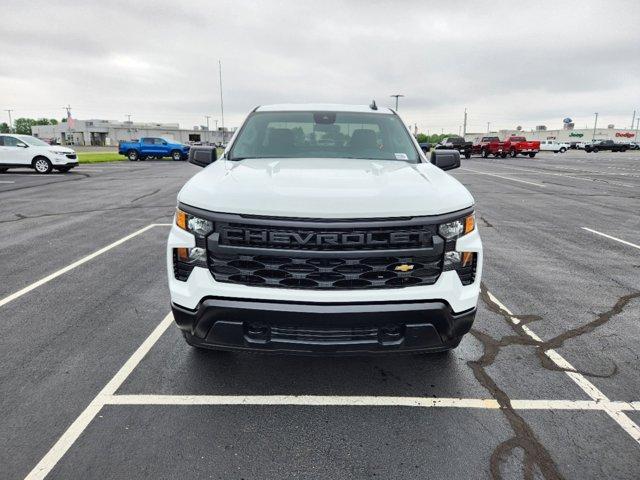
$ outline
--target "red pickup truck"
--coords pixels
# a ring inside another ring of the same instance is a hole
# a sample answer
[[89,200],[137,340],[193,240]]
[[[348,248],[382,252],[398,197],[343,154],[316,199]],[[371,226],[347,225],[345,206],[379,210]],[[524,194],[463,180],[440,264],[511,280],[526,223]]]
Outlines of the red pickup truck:
[[515,157],[519,154],[523,155],[527,155],[531,158],[534,158],[536,154],[540,151],[540,141],[527,141],[525,137],[521,136],[510,136],[505,142],[507,145],[507,151],[511,157]]
[[472,147],[472,154],[480,155],[486,159],[490,154],[496,157],[500,156],[504,159],[506,157],[508,150],[506,142],[501,142],[498,136],[485,136],[480,138],[476,138]]

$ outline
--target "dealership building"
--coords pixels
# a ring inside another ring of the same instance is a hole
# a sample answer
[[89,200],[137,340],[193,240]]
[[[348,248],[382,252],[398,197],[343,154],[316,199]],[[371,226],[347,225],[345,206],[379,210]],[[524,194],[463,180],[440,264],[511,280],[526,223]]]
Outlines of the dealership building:
[[549,130],[544,126],[540,126],[533,130],[527,131],[515,129],[511,130],[506,129],[497,131],[477,133],[467,133],[464,138],[468,141],[473,141],[487,135],[497,136],[501,139],[514,135],[524,136],[527,140],[550,140],[567,143],[576,142],[590,142],[593,140],[612,140],[616,142],[624,143],[634,141],[640,141],[638,135],[638,131],[633,129],[622,129],[616,128],[612,125],[608,128],[597,128],[594,133],[594,128],[580,129],[566,128]]
[[80,120],[74,119],[70,122],[60,123],[56,125],[32,126],[32,134],[41,139],[65,145],[96,146],[117,146],[119,141],[128,141],[145,137],[162,137],[166,139],[182,143],[206,143],[215,144],[224,143],[230,139],[233,132],[228,129],[209,130],[205,127],[195,127],[191,129],[181,129],[178,123],[150,123],[93,119],[89,120]]

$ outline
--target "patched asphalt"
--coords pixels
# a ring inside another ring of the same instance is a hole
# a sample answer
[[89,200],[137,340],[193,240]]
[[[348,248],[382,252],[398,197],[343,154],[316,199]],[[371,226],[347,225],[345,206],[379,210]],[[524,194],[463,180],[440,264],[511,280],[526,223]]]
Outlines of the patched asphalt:
[[[484,290],[473,332],[450,355],[355,358],[290,357],[196,351],[186,345],[172,324],[117,390],[116,395],[238,396],[279,395],[456,398],[507,400],[503,408],[430,408],[391,406],[197,405],[105,405],[55,466],[47,478],[347,478],[637,478],[640,467],[640,445],[602,410],[512,410],[508,400],[590,400],[589,396],[540,352],[553,347],[612,401],[640,402],[637,344],[640,339],[640,250],[590,232],[587,228],[640,245],[640,152],[588,154],[571,150],[565,154],[542,153],[534,159],[470,159],[454,174],[475,196],[478,222],[485,249]],[[168,227],[157,225],[0,307],[0,478],[24,478],[169,312],[164,249]],[[83,165],[69,175],[0,174],[0,300],[142,228],[171,221],[177,191],[199,168],[180,162],[158,161]],[[544,341],[536,345],[490,302],[489,291]],[[626,413],[639,424],[640,411]]]

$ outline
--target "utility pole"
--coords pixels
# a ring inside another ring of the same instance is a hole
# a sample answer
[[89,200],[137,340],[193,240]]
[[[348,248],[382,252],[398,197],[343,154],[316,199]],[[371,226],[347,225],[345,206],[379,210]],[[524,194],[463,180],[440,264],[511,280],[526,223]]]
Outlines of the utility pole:
[[596,129],[597,128],[598,112],[595,112],[595,119],[593,132],[592,141],[595,141]]
[[218,129],[218,119],[215,119],[215,128],[217,132]]
[[12,109],[8,109],[4,110],[8,113],[9,121],[9,133],[12,133],[13,131],[13,127],[11,113],[14,110]]
[[461,134],[461,132],[462,126],[459,126],[458,132],[458,136],[462,135]]
[[636,129],[635,136],[635,141],[637,142],[639,141],[638,136],[638,131],[640,124],[640,115],[636,120],[636,126],[635,131]]
[[208,116],[205,116],[206,122],[207,132],[209,129],[209,121],[211,117],[211,116],[206,115]]
[[487,133],[490,133],[490,122],[487,122]]
[[635,119],[636,115],[636,110],[634,110],[633,113],[631,125],[631,129],[633,129]]
[[395,110],[397,113],[398,109],[398,101],[400,97],[404,97],[404,95],[400,94],[392,94],[394,95],[390,95],[390,97],[394,97],[395,99]]
[[221,64],[221,60],[219,60],[219,77],[220,99],[221,116],[222,130],[222,142],[224,145],[225,141],[225,132],[224,115],[223,98],[222,81]]
[[65,144],[69,144],[69,140],[71,125],[70,127],[71,113],[71,107],[69,103],[66,107],[62,108],[65,109],[67,113],[67,122],[66,120],[67,126],[67,136],[65,140]]
[[128,123],[131,123],[131,116],[133,115],[129,114],[124,115],[128,118]]
[[463,136],[466,136],[467,128],[467,110],[465,107],[464,111],[464,115],[463,130]]

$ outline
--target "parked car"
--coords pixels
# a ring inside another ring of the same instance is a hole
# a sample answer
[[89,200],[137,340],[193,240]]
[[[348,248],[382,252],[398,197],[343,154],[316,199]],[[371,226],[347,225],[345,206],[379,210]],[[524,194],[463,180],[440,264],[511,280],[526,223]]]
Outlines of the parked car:
[[634,141],[635,142],[630,142],[630,150],[640,150],[640,142],[636,142]]
[[530,158],[534,158],[536,154],[540,151],[540,141],[527,141],[524,136],[511,136],[504,141],[507,143],[507,151],[511,157],[515,157],[520,154],[526,156],[527,154]]
[[35,137],[29,135],[7,134],[0,134],[0,173],[4,173],[11,168],[33,168],[37,173],[44,174],[48,174],[54,169],[63,173],[66,173],[78,164],[76,152],[70,148],[58,146],[53,146]]
[[551,140],[540,141],[540,151],[552,151],[555,153],[564,153],[571,148],[570,143],[559,142]]
[[419,145],[421,149],[424,153],[427,153],[431,150],[432,146],[430,142],[420,142]]
[[506,143],[500,140],[498,136],[483,136],[476,139],[472,146],[472,154],[480,155],[485,158],[492,154],[495,158],[499,156],[505,158],[507,154],[507,148]]
[[158,137],[145,137],[138,140],[127,142],[119,142],[119,154],[127,156],[130,161],[146,160],[146,158],[153,158],[160,159],[165,157],[169,157],[176,161],[185,160],[188,158],[189,146]]
[[[189,162],[205,168],[185,184],[178,194],[177,208],[167,245],[168,280],[173,317],[188,344],[197,348],[288,353],[371,354],[445,351],[456,347],[472,326],[480,290],[482,266],[482,244],[475,222],[473,197],[463,185],[444,171],[460,167],[460,153],[452,150],[433,150],[427,157],[398,115],[390,109],[372,106],[296,105],[259,106],[251,112],[219,161],[215,147],[192,147]],[[300,130],[338,133],[341,141],[321,145],[297,134]]]
[[623,152],[630,149],[630,144],[626,143],[617,143],[612,140],[599,140],[601,141],[596,141],[586,144],[584,148],[586,152],[591,152],[596,153],[601,151]]
[[441,140],[435,147],[435,149],[441,149],[456,150],[460,152],[461,156],[463,156],[468,160],[471,156],[473,144],[472,142],[465,141],[465,139],[461,137],[456,136],[454,137],[447,137]]

